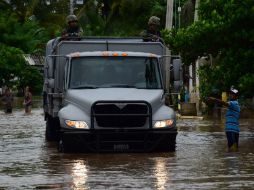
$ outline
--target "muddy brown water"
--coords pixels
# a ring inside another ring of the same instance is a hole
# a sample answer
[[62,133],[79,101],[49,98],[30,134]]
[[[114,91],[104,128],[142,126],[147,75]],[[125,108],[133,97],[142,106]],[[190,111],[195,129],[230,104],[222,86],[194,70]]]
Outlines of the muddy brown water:
[[237,189],[254,189],[254,120],[241,120],[240,147],[239,152],[233,153],[227,153],[226,140],[223,130],[223,125],[221,121],[189,120],[178,120],[179,133],[177,137],[177,149],[175,153],[103,154],[68,154],[58,153],[56,149],[56,144],[52,143],[47,143],[44,138],[45,126],[41,109],[33,109],[31,115],[24,115],[23,111],[15,110],[13,114],[7,115],[0,113],[0,189],[8,190],[25,189],[69,189],[78,190],[97,189],[102,190],[106,189],[110,190],[121,189],[156,189],[160,190],[173,189]]

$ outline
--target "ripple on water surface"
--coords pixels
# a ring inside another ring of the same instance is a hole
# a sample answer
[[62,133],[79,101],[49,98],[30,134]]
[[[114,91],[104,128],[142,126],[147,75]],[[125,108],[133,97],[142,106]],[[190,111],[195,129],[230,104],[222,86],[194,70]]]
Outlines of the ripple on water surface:
[[173,153],[120,154],[66,154],[58,153],[56,149],[56,143],[48,143],[44,141],[45,125],[42,110],[38,109],[34,109],[32,115],[24,115],[23,111],[15,110],[13,114],[7,115],[0,113],[0,189],[74,189],[78,190],[93,189],[113,189],[156,189],[160,190],[175,189],[253,189],[254,183],[254,125],[252,120],[245,120],[241,121],[240,150],[236,153],[228,153],[226,149],[226,141],[223,123],[219,121],[195,120],[182,120],[178,121],[179,131],[177,138],[177,151]]

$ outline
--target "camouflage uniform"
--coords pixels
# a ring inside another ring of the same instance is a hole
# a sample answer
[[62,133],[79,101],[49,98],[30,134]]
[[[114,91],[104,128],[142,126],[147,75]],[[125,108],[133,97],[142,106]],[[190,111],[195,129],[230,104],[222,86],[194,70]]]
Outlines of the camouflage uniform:
[[66,16],[68,17],[66,18],[68,26],[62,31],[62,37],[82,37],[83,33],[83,29],[78,25],[72,26],[69,24],[72,22],[78,22],[78,20],[76,16],[74,15],[68,15],[70,16]]
[[164,43],[163,39],[161,38],[161,34],[159,30],[156,28],[159,27],[160,23],[160,19],[158,17],[154,16],[150,17],[150,18],[148,22],[148,29],[143,31],[143,32],[140,33],[140,36],[142,36],[144,42],[159,42]]
[[143,37],[143,41],[146,42],[157,42],[162,40],[161,37],[161,33],[158,31],[154,32],[148,29],[143,31],[142,31],[140,35]]

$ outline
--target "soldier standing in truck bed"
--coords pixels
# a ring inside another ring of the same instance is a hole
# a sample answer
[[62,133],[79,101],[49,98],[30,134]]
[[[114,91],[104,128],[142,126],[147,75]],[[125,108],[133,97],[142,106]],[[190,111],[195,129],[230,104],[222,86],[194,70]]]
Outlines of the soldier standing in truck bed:
[[143,41],[146,42],[160,42],[164,43],[163,39],[161,38],[161,34],[159,30],[160,22],[160,18],[156,17],[157,16],[154,16],[150,17],[150,18],[148,22],[148,28],[139,34],[143,37]]
[[78,38],[82,37],[83,33],[83,29],[79,26],[77,17],[74,15],[69,15],[68,17],[67,15],[66,21],[68,25],[62,32],[62,38],[74,37],[78,37]]

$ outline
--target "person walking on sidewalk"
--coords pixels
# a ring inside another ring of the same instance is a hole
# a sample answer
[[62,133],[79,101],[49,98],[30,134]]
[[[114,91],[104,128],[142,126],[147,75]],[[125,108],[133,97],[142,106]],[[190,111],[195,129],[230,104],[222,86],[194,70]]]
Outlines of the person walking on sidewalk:
[[236,151],[238,150],[239,140],[239,134],[240,130],[239,126],[240,108],[238,101],[238,90],[232,87],[230,90],[229,95],[229,101],[227,102],[211,97],[210,97],[207,99],[218,103],[223,106],[227,107],[226,118],[226,123],[225,130],[228,143],[228,150],[231,151]]

